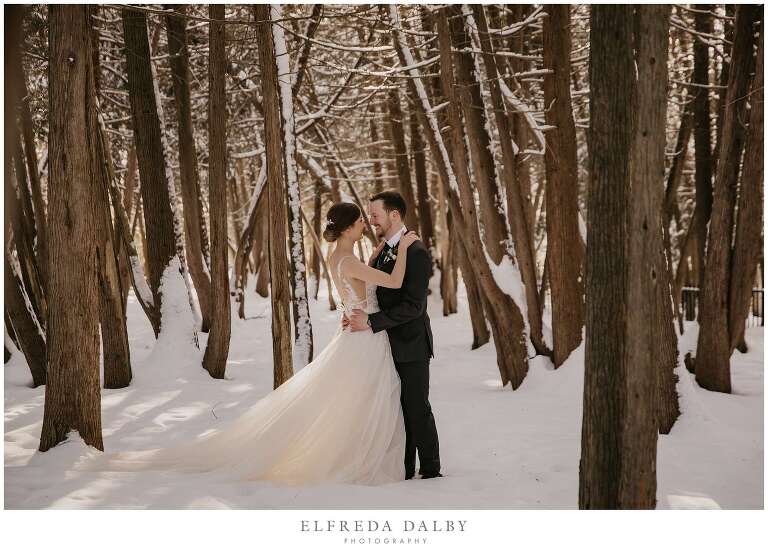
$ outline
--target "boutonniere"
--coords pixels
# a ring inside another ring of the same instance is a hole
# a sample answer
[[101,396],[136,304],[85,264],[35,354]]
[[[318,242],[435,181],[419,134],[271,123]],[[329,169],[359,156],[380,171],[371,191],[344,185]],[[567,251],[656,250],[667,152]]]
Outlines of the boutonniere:
[[390,260],[395,261],[397,257],[397,247],[394,248],[389,250],[385,253],[385,254],[382,262],[386,262]]

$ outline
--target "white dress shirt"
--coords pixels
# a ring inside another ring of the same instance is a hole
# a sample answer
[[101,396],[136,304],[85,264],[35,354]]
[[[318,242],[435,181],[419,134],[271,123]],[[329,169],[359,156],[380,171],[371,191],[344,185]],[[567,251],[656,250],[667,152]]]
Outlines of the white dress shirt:
[[393,249],[399,242],[401,237],[408,231],[404,225],[399,231],[388,240],[387,239],[387,244]]

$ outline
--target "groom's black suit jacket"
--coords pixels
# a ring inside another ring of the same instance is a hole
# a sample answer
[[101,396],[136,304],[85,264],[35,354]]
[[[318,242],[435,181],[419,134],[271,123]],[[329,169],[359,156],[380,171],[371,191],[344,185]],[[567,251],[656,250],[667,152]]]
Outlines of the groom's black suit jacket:
[[[373,332],[387,330],[394,361],[399,362],[425,361],[434,356],[433,341],[430,321],[426,311],[428,286],[431,270],[430,253],[422,241],[416,241],[407,248],[407,259],[406,270],[401,288],[397,289],[377,287],[376,292],[380,311],[369,315],[369,319]],[[390,258],[380,264],[378,256],[373,266],[390,274],[396,262]],[[397,245],[392,253],[398,254]]]

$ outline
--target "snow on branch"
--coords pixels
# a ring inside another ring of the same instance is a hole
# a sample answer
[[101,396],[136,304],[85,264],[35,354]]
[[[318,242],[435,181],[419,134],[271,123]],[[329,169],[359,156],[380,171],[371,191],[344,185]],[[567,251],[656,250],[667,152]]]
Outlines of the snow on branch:
[[396,45],[405,63],[404,69],[407,69],[409,75],[412,79],[418,98],[429,124],[432,133],[437,143],[440,154],[441,160],[445,167],[448,175],[448,186],[458,194],[459,193],[457,181],[451,165],[449,156],[441,135],[438,121],[434,111],[431,106],[427,92],[419,74],[414,58],[402,31],[396,4],[389,4],[389,17],[395,39]]
[[[290,227],[292,248],[290,252],[295,286],[294,299],[297,311],[295,349],[293,358],[295,372],[310,363],[311,339],[311,326],[305,280],[306,267],[302,248],[303,244],[300,195],[296,161],[295,123],[293,105],[292,79],[286,42],[282,25],[271,24],[277,69],[284,147],[283,153],[291,223]],[[270,17],[273,21],[282,19],[282,4],[272,4]]]
[[543,6],[539,6],[527,17],[522,21],[513,24],[502,29],[489,29],[489,33],[502,37],[508,37],[533,24],[548,15],[544,12]]
[[546,127],[538,123],[531,113],[528,107],[523,102],[519,100],[509,88],[501,77],[499,79],[500,89],[505,99],[515,110],[523,115],[540,147],[540,150],[524,150],[523,153],[540,155],[544,155],[546,148],[546,140],[544,135],[544,131]]
[[[121,234],[130,265],[131,277],[137,297],[140,303],[145,309],[154,308],[154,297],[151,290],[148,285],[146,277],[143,269],[143,265],[132,242],[128,237],[130,232],[128,220],[126,216],[120,223],[123,228]],[[101,132],[102,149],[106,152],[108,147],[106,135],[106,124],[103,117],[98,95],[94,95],[95,105],[99,125]],[[110,170],[108,175],[109,181],[109,190],[113,203],[117,203],[119,199],[118,186],[114,178],[114,173]],[[116,218],[120,219],[121,215],[125,216],[125,212],[115,208],[116,214]]]
[[[194,318],[195,328],[200,328],[202,324],[202,315],[186,264],[184,245],[184,230],[180,206],[180,199],[176,191],[174,174],[170,161],[170,150],[165,131],[165,120],[156,68],[154,62],[149,63],[155,98],[156,112],[159,124],[161,143],[169,201],[172,212],[176,251],[179,263],[179,271],[186,287],[189,304]],[[162,286],[166,279],[171,273],[166,269],[163,275]],[[163,327],[161,324],[161,332]],[[195,340],[197,339],[195,332]]]

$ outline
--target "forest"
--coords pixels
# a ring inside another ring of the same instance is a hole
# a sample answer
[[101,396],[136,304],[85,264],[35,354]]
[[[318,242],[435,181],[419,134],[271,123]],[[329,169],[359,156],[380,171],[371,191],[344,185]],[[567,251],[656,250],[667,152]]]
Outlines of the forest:
[[[699,480],[728,479],[726,448],[747,464],[722,507],[762,508],[763,445],[763,5],[315,4],[65,5],[5,5],[4,282],[6,437],[6,507],[52,506],[22,483],[67,459],[61,451],[78,434],[83,446],[103,450],[134,443],[119,419],[144,415],[136,398],[196,384],[187,401],[142,420],[167,432],[152,438],[194,434],[218,419],[213,406],[222,403],[227,418],[284,383],[315,359],[339,324],[341,299],[333,287],[322,233],[329,206],[342,200],[366,207],[373,193],[397,189],[411,207],[404,225],[416,230],[432,256],[429,311],[436,329],[433,382],[438,428],[467,424],[449,413],[455,403],[486,411],[475,423],[507,471],[519,470],[511,449],[522,424],[532,436],[570,392],[556,438],[568,443],[555,454],[556,489],[537,506],[592,509],[676,507],[671,499],[694,458],[710,458]],[[196,429],[169,430],[158,418],[187,407],[197,412]],[[356,252],[365,263],[379,241],[365,213],[366,230]],[[687,450],[686,462],[661,459],[666,446]],[[459,505],[468,488],[457,483],[450,496]],[[398,505],[396,495],[369,498],[377,504]],[[454,464],[475,465],[456,448]],[[507,507],[531,507],[528,493]],[[354,504],[354,496],[341,494],[337,504]]]

